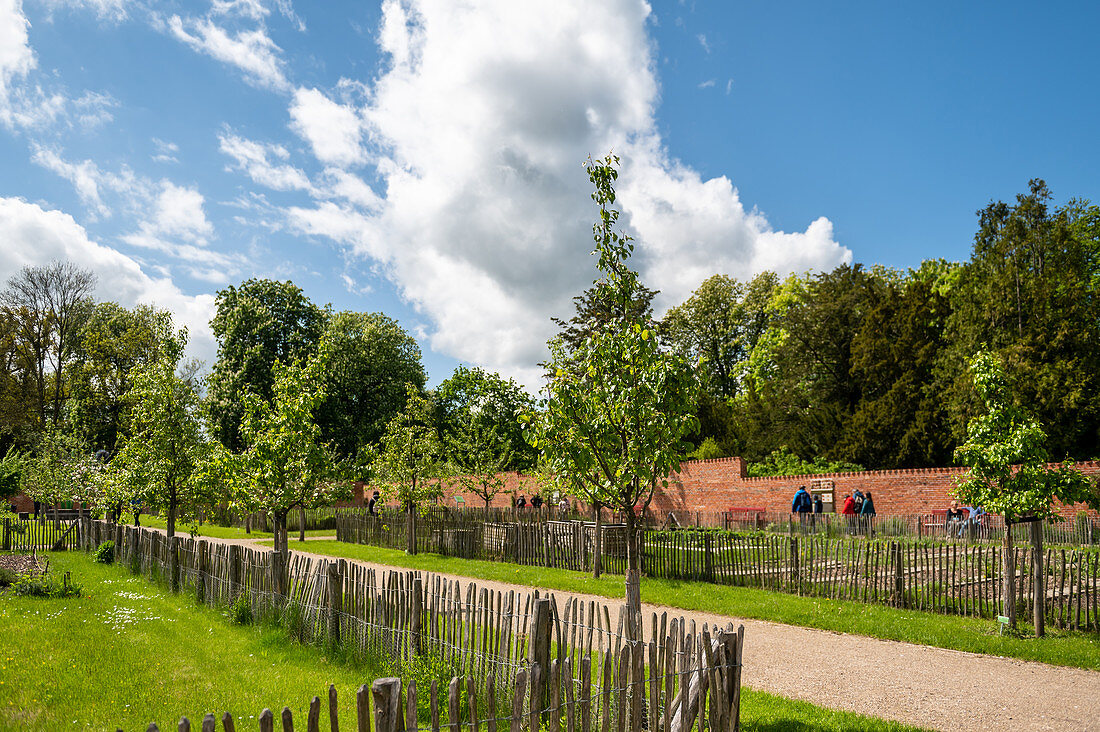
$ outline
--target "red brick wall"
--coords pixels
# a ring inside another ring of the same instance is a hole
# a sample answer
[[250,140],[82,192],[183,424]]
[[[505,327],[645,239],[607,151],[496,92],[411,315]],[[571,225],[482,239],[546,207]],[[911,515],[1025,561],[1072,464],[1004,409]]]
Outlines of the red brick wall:
[[[873,494],[876,511],[882,515],[922,514],[947,507],[953,499],[954,478],[964,473],[966,468],[938,468],[870,471],[813,475],[750,478],[746,476],[744,462],[740,457],[683,462],[681,471],[670,481],[667,489],[658,489],[652,506],[658,511],[683,510],[710,513],[723,511],[730,507],[763,508],[769,511],[789,511],[792,497],[800,485],[809,487],[814,479],[833,480],[838,507],[843,497],[856,489]],[[1087,476],[1100,477],[1100,462],[1088,461],[1077,464]],[[1084,506],[1061,506],[1059,511],[1063,516],[1071,517]]]

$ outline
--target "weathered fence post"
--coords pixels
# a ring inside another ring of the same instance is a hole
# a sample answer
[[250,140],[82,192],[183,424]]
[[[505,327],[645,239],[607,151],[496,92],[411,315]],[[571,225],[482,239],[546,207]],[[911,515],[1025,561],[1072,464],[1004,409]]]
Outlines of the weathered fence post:
[[11,534],[10,519],[4,519],[3,526],[3,547],[4,551],[11,551]]
[[285,565],[286,555],[281,551],[272,551],[271,558],[272,584],[274,592],[277,596],[282,597],[286,595],[286,590],[284,586],[285,574]]
[[424,602],[424,596],[422,579],[419,575],[414,577],[412,582],[411,605],[411,641],[413,652],[418,656],[422,650],[422,634],[421,630],[422,618],[422,613]]
[[709,531],[704,534],[704,555],[705,573],[706,581],[710,582],[714,581],[713,546],[713,536]]
[[791,575],[790,579],[792,586],[801,595],[799,545],[799,541],[797,537],[791,535],[790,540],[790,557]]
[[897,607],[905,607],[904,584],[904,575],[903,558],[904,554],[901,543],[894,543],[892,546],[895,562],[895,603]]
[[329,603],[328,628],[329,641],[334,647],[340,644],[340,617],[343,611],[343,576],[339,562],[331,561],[326,565]]
[[195,557],[197,581],[196,582],[196,592],[198,600],[203,603],[207,603],[209,599],[208,594],[208,553],[209,543],[204,540],[198,540],[195,545]]
[[[535,600],[532,610],[528,660],[532,668],[549,669],[551,637],[552,631],[550,613],[550,600],[546,597]],[[538,675],[532,673],[531,677],[532,685],[532,708],[536,707],[536,699],[539,710],[548,707],[545,685],[539,684]]]
[[1032,559],[1033,619],[1036,637],[1043,637],[1045,632],[1046,573],[1043,565],[1042,542],[1042,523],[1038,521],[1033,521],[1030,526]]
[[235,600],[237,596],[238,590],[242,584],[241,579],[241,548],[237,545],[230,545],[229,550],[229,593],[231,598]]
[[358,732],[370,732],[370,688],[364,683],[358,690],[356,694],[357,724],[357,728]]
[[372,685],[372,692],[374,703],[375,732],[404,732],[404,719],[401,713],[401,679],[392,677],[375,680]]
[[178,593],[180,588],[180,577],[179,554],[181,542],[181,537],[173,537],[168,546],[169,558],[169,566],[170,588],[173,593]]

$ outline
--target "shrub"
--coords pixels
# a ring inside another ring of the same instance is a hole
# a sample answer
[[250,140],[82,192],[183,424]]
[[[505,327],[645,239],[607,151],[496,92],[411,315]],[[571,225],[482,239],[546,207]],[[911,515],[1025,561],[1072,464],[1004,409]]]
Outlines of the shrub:
[[93,561],[97,563],[108,564],[112,564],[114,560],[114,552],[115,546],[113,541],[108,540],[103,542],[98,546],[93,555]]
[[254,615],[250,598],[247,593],[241,593],[233,602],[230,606],[229,611],[230,618],[235,624],[242,625],[251,625],[254,621]]
[[70,575],[66,572],[60,584],[48,575],[44,574],[36,577],[22,577],[12,584],[12,590],[16,595],[42,597],[59,598],[76,597],[82,595],[82,589],[80,585],[73,584],[70,580]]
[[0,568],[0,587],[6,587],[10,586],[19,580],[20,575],[11,569],[4,568]]

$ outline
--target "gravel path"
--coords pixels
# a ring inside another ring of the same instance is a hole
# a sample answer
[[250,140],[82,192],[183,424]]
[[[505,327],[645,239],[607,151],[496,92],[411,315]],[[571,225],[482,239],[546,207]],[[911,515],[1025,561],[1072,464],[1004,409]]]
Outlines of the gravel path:
[[[812,703],[941,730],[1100,730],[1100,672],[1083,670],[800,627],[644,604],[644,611],[666,612],[701,623],[744,623],[746,634],[742,682],[751,688]],[[529,590],[529,587],[446,574],[441,575],[495,590]],[[393,566],[347,560],[377,570],[394,570]],[[614,603],[603,597],[577,595],[580,599]],[[254,546],[257,540],[215,540]]]

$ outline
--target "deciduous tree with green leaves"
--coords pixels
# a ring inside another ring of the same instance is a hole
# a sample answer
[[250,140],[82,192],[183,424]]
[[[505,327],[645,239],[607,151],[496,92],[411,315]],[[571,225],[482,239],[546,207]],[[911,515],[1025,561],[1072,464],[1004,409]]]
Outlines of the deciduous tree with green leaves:
[[372,468],[373,477],[379,482],[384,498],[396,498],[407,514],[407,552],[411,555],[417,553],[416,538],[416,511],[419,504],[437,499],[442,493],[439,481],[445,473],[445,462],[431,404],[412,383],[406,387],[406,406],[388,424]]
[[[1046,435],[1038,422],[1014,401],[1004,366],[998,356],[988,352],[980,352],[971,361],[970,370],[975,388],[987,411],[971,420],[968,426],[968,439],[955,450],[955,459],[970,469],[961,479],[956,479],[956,495],[962,501],[1002,515],[1005,520],[1004,549],[1004,613],[1016,628],[1015,585],[1015,559],[1011,530],[1012,524],[1024,519],[1034,521],[1057,517],[1053,504],[1055,498],[1065,504],[1084,503],[1095,509],[1100,507],[1100,493],[1095,482],[1087,478],[1068,461],[1053,468],[1047,465]],[[1042,565],[1042,533],[1040,524],[1032,522],[1036,635],[1043,636],[1043,611],[1045,603],[1045,575]]]
[[331,442],[342,459],[354,458],[362,447],[378,444],[387,424],[405,405],[407,382],[422,388],[426,378],[421,362],[421,351],[416,341],[396,321],[381,313],[340,312],[330,320],[320,346],[327,364],[324,372],[325,398],[318,407],[317,417],[324,439]]
[[41,436],[33,452],[23,457],[19,479],[22,490],[35,501],[54,508],[56,518],[58,505],[65,501],[78,501],[85,505],[94,496],[89,493],[91,485],[82,479],[82,475],[93,458],[87,445],[78,435],[59,429],[48,428]]
[[329,505],[350,495],[350,484],[331,446],[322,441],[320,429],[314,418],[314,411],[324,398],[321,374],[325,364],[319,359],[311,359],[305,366],[275,362],[273,369],[272,397],[270,401],[252,393],[244,394],[241,434],[245,448],[240,454],[220,450],[219,460],[230,477],[235,505],[243,511],[265,510],[271,512],[274,526],[275,550],[285,556],[288,551],[287,516],[291,510]]
[[[131,434],[111,464],[126,471],[122,483],[134,486],[136,498],[150,501],[166,511],[168,538],[175,536],[176,523],[181,509],[194,503],[197,486],[195,478],[196,468],[207,458],[208,448],[200,412],[200,399],[193,386],[176,375],[178,354],[167,353],[138,371],[128,397],[131,413]],[[186,335],[181,333],[181,342],[186,340]]]
[[637,274],[627,264],[634,247],[629,236],[618,229],[615,188],[619,159],[610,155],[599,161],[588,160],[587,169],[600,215],[592,230],[601,278],[594,283],[598,300],[615,304],[612,317],[602,321],[571,349],[560,337],[550,340],[546,413],[533,437],[563,488],[587,502],[611,506],[624,514],[627,549],[626,600],[632,621],[640,609],[640,552],[638,512],[646,511],[657,485],[667,485],[668,475],[679,467],[681,457],[690,446],[683,438],[698,426],[694,412],[698,382],[687,359],[660,344],[655,325],[630,307],[641,289]]
[[244,415],[244,402],[240,396],[248,391],[266,399],[272,399],[274,378],[273,364],[277,361],[287,364],[310,358],[316,353],[327,322],[327,313],[309,300],[300,288],[289,281],[283,282],[252,278],[237,287],[230,286],[217,294],[217,313],[210,324],[219,344],[218,357],[208,381],[208,398],[212,434],[232,451],[244,449],[240,428]]

